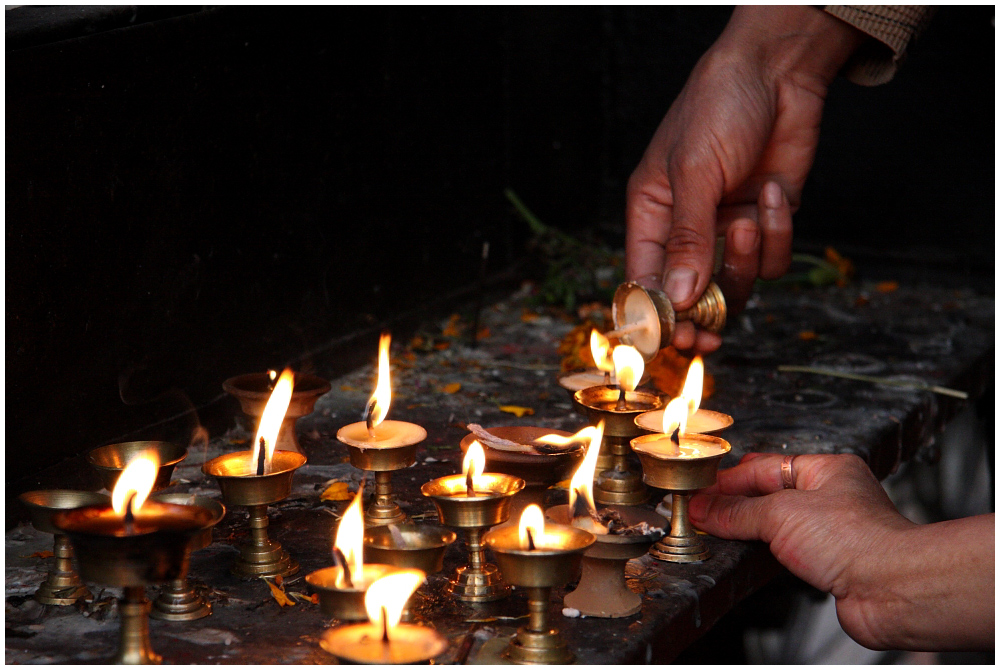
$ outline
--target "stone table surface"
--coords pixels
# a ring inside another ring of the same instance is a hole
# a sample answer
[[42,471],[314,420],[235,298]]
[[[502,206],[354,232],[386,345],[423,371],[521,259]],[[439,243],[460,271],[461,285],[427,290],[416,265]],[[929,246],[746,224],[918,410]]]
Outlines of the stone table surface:
[[[724,435],[734,446],[722,467],[731,467],[748,451],[787,453],[855,453],[866,459],[881,478],[910,457],[934,460],[934,436],[953,415],[993,386],[994,299],[961,291],[905,286],[887,294],[865,284],[840,288],[797,290],[769,288],[756,295],[746,311],[729,326],[722,349],[705,360],[717,391],[702,406],[731,414],[736,422]],[[393,481],[405,512],[419,521],[437,521],[432,503],[418,494],[422,482],[459,471],[464,424],[541,426],[574,431],[585,425],[556,381],[559,358],[555,346],[574,325],[542,310],[528,310],[523,291],[483,311],[481,323],[490,333],[475,349],[457,344],[415,355],[398,343],[393,352],[394,398],[389,418],[420,423],[429,432],[413,467],[394,473]],[[556,589],[549,613],[581,663],[667,662],[781,569],[762,544],[707,539],[713,556],[701,564],[665,564],[646,556],[628,563],[629,586],[644,595],[642,613],[622,619],[569,618],[561,613],[564,590]],[[336,622],[324,618],[317,605],[299,598],[294,606],[281,607],[261,580],[242,581],[228,573],[240,541],[247,536],[246,509],[233,507],[216,529],[213,545],[192,555],[190,577],[205,586],[215,608],[211,617],[190,623],[150,622],[153,646],[170,663],[330,663],[333,659],[317,646],[323,630]],[[374,383],[374,368],[368,367],[332,381],[332,391],[318,401],[315,413],[299,421],[298,434],[309,462],[296,473],[290,498],[270,507],[271,533],[301,564],[301,572],[285,582],[286,591],[309,594],[303,575],[331,564],[330,546],[339,515],[348,503],[321,501],[320,494],[331,481],[345,481],[354,489],[364,474],[347,463],[347,449],[334,439],[339,426],[359,420]],[[95,601],[62,608],[44,607],[29,599],[44,577],[49,561],[36,554],[52,548],[51,537],[24,524],[6,533],[6,662],[11,663],[99,662],[110,655],[117,644],[118,624],[112,590],[94,585]],[[523,592],[493,605],[468,606],[441,595],[448,576],[463,558],[457,543],[447,549],[444,572],[429,577],[414,608],[417,620],[435,627],[450,640],[449,649],[435,662],[454,663],[463,639],[473,636],[467,663],[494,661],[492,650],[527,619]],[[227,434],[193,446],[175,473],[172,490],[219,496],[218,487],[199,470],[205,459],[246,447],[250,433],[240,425]],[[968,402],[923,391],[776,370],[780,364],[811,365],[890,378],[913,379],[970,392]],[[519,419],[498,409],[507,405],[530,407],[535,413]],[[549,490],[551,504],[565,502],[565,492]]]

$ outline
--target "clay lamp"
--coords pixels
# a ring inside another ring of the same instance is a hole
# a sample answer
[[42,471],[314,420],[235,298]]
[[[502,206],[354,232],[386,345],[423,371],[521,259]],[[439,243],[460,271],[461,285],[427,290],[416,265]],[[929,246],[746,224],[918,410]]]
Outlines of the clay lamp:
[[[701,357],[697,355],[690,364],[680,397],[688,403],[686,434],[702,434],[718,436],[727,428],[733,424],[733,418],[728,414],[700,408],[703,391],[704,367]],[[660,409],[640,414],[635,419],[636,426],[648,432],[661,432],[663,428],[664,410]],[[672,503],[665,497],[657,506],[657,512],[665,517],[670,518],[669,507]]]
[[36,530],[54,535],[53,564],[46,578],[33,596],[36,601],[42,604],[59,606],[72,605],[80,598],[89,599],[91,595],[90,591],[81,581],[72,564],[73,552],[72,546],[67,536],[52,524],[53,515],[61,511],[96,505],[107,505],[111,501],[107,495],[94,492],[56,489],[30,491],[22,494],[17,498],[28,510],[32,524]]
[[293,392],[294,374],[290,369],[285,369],[277,381],[263,413],[251,450],[225,454],[205,463],[201,468],[204,473],[215,478],[219,485],[225,505],[249,507],[250,540],[239,547],[239,555],[231,572],[243,578],[280,575],[288,576],[298,572],[298,564],[279,544],[268,537],[267,505],[283,500],[290,494],[293,472],[306,463],[306,457],[300,453],[276,449],[276,438]]
[[384,332],[380,338],[379,349],[378,378],[375,390],[366,409],[365,420],[344,426],[337,432],[337,439],[348,446],[350,461],[353,466],[362,470],[374,472],[375,490],[372,502],[366,506],[365,525],[384,525],[401,523],[407,518],[393,498],[391,476],[392,472],[411,466],[415,461],[417,446],[427,438],[426,429],[416,424],[401,421],[385,420],[392,399],[389,362],[390,335]]
[[730,444],[721,437],[684,433],[689,404],[682,398],[674,398],[664,411],[663,433],[640,436],[632,440],[631,444],[642,464],[644,481],[649,485],[672,492],[670,534],[657,542],[648,552],[655,558],[666,561],[684,563],[706,560],[710,555],[708,548],[691,525],[688,512],[689,499],[692,492],[714,484],[721,459],[730,451]]
[[715,282],[710,282],[705,292],[693,307],[676,313],[671,302],[663,291],[643,287],[633,282],[625,282],[618,287],[612,300],[612,318],[616,329],[605,334],[608,338],[617,337],[624,343],[634,345],[646,361],[652,360],[660,349],[671,344],[676,322],[688,320],[713,333],[720,333],[725,326],[727,311],[725,300],[721,290]]
[[605,427],[601,454],[597,463],[598,476],[594,497],[598,505],[638,505],[649,499],[649,492],[643,484],[640,475],[629,466],[629,440],[643,433],[635,424],[634,420],[640,413],[662,408],[662,400],[658,394],[635,390],[644,368],[643,358],[634,347],[619,344],[612,352],[618,385],[593,387],[577,391],[574,396],[575,401],[585,408],[589,421],[593,425],[603,422]]
[[448,647],[448,640],[431,628],[413,624],[399,623],[407,600],[424,580],[425,574],[421,570],[405,569],[385,576],[375,581],[368,588],[364,600],[368,621],[363,623],[340,626],[323,633],[319,646],[343,663],[368,664],[411,664],[427,662],[445,652]]
[[530,504],[544,505],[547,490],[552,486],[569,478],[584,458],[584,450],[579,444],[570,442],[560,445],[538,442],[539,438],[546,435],[569,437],[571,433],[534,426],[500,426],[483,428],[477,424],[468,424],[470,431],[460,442],[460,449],[464,454],[475,440],[484,447],[487,471],[504,474],[525,480],[525,488],[513,497],[507,523],[516,523],[523,509]]
[[526,589],[528,597],[529,623],[518,630],[503,653],[503,657],[517,664],[567,664],[573,661],[574,656],[556,630],[550,627],[548,616],[552,588],[574,580],[579,573],[582,555],[595,541],[592,533],[570,526],[545,523],[541,509],[531,504],[522,514],[519,525],[492,529],[484,538],[484,542],[493,550],[504,579],[512,584]]
[[625,577],[626,564],[631,559],[644,555],[655,541],[663,536],[663,518],[650,510],[634,507],[605,507],[598,511],[592,498],[593,475],[600,444],[602,426],[584,428],[573,439],[584,438],[590,441],[585,458],[571,480],[569,494],[569,505],[560,505],[546,511],[546,517],[557,523],[568,524],[592,533],[596,540],[583,554],[581,578],[576,589],[564,597],[564,604],[588,616],[610,618],[631,616],[641,611],[641,597],[628,588]]
[[[196,620],[208,616],[212,613],[212,606],[206,597],[196,591],[186,577],[183,576],[170,581],[162,587],[157,598],[153,601],[150,616],[156,619],[175,622]],[[212,542],[212,529],[225,516],[225,506],[218,501],[208,497],[177,493],[158,493],[150,496],[149,500],[179,505],[192,505],[208,510],[211,514],[210,522],[192,540],[190,544],[191,552],[208,547]]]
[[[315,375],[299,373],[295,374],[294,389],[289,405],[281,424],[275,444],[277,450],[303,453],[294,428],[299,418],[309,415],[320,397],[330,391],[331,387],[329,382]],[[278,374],[274,369],[267,372],[246,374],[229,378],[223,384],[224,391],[238,399],[244,413],[259,425],[260,419],[273,390]]]
[[169,486],[175,466],[187,456],[187,449],[172,443],[161,441],[134,441],[106,445],[92,450],[87,453],[86,459],[92,468],[97,471],[105,489],[112,491],[122,471],[137,455],[152,451],[156,453],[159,464],[153,491],[159,491]]
[[362,507],[363,485],[343,514],[334,539],[333,554],[335,565],[315,571],[306,576],[306,581],[318,595],[321,609],[325,616],[345,621],[364,621],[367,617],[364,601],[366,591],[373,582],[397,569],[391,565],[379,563],[365,563],[363,556],[364,517]]
[[151,648],[148,625],[150,605],[145,595],[145,585],[179,579],[186,574],[192,542],[212,521],[212,511],[193,505],[180,505],[148,500],[158,468],[155,451],[135,457],[122,472],[112,494],[111,505],[90,506],[56,513],[52,518],[53,526],[68,536],[73,546],[81,577],[85,580],[125,589],[119,607],[121,618],[119,647],[111,662],[123,664],[159,663],[161,659]]
[[467,602],[488,602],[502,599],[508,595],[509,587],[503,580],[497,566],[486,562],[482,538],[487,529],[507,521],[513,497],[526,486],[523,479],[499,473],[485,473],[485,453],[479,442],[472,442],[463,458],[463,474],[443,477],[425,483],[421,488],[422,495],[432,499],[438,511],[440,523],[464,533],[469,558],[467,565],[459,567],[445,590],[459,600]]

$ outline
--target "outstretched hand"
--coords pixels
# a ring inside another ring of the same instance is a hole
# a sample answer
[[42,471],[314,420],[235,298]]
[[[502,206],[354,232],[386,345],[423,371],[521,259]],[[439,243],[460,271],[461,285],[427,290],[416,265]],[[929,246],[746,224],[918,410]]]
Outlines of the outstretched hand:
[[799,578],[836,597],[838,617],[844,630],[859,643],[872,648],[921,649],[977,648],[988,646],[993,641],[994,517],[990,515],[920,526],[906,519],[896,509],[864,461],[854,455],[801,455],[794,458],[795,489],[783,489],[780,454],[747,454],[737,467],[719,471],[717,484],[690,498],[690,517],[696,527],[725,539],[760,540],[766,542],[777,559]]
[[[696,65],[685,86],[659,126],[627,187],[626,277],[647,286],[664,289],[676,309],[687,309],[703,294],[712,275],[716,235],[725,236],[722,271],[718,279],[732,314],[740,312],[749,297],[755,279],[781,277],[791,262],[792,217],[814,157],[827,85],[862,38],[857,30],[813,7],[738,7],[722,35]],[[673,343],[677,348],[710,351],[721,345],[721,339],[686,322],[678,324]]]

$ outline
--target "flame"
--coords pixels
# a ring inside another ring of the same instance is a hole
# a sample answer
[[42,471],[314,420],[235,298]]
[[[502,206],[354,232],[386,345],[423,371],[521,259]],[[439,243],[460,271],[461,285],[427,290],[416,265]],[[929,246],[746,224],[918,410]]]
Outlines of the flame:
[[132,493],[136,494],[131,506],[133,513],[138,512],[144,503],[152,489],[158,473],[159,463],[158,453],[150,449],[138,455],[129,462],[120,475],[112,493],[112,506],[115,513],[124,517],[126,510],[126,506]]
[[582,495],[590,511],[596,513],[596,507],[593,495],[593,482],[605,424],[601,420],[596,428],[590,427],[583,429],[589,431],[590,442],[583,460],[571,479],[569,490],[569,509],[573,511],[577,496]]
[[291,400],[294,384],[294,372],[289,368],[285,368],[278,379],[262,414],[258,430],[255,436],[253,444],[250,465],[250,471],[255,474],[257,466],[261,439],[263,438],[265,446],[265,474],[269,471],[280,427]]
[[267,373],[269,378],[271,382],[275,381],[278,375],[277,371],[272,369],[269,369]]
[[689,367],[685,382],[680,396],[688,403],[690,413],[692,414],[698,410],[703,392],[704,366],[700,356],[696,356],[692,361]]
[[524,509],[520,518],[518,532],[520,548],[525,550],[529,548],[528,533],[526,532],[530,529],[534,546],[539,549],[542,546],[545,535],[544,527],[545,525],[543,512],[537,504],[531,504]]
[[627,345],[618,345],[612,351],[615,373],[619,388],[628,391],[634,391],[644,371],[644,362],[642,356],[634,347]]
[[468,476],[471,467],[472,473],[473,487],[482,486],[481,476],[485,469],[486,460],[484,450],[481,444],[476,440],[471,443],[463,460],[462,469],[463,475]]
[[678,397],[669,402],[663,412],[663,432],[668,435],[672,435],[675,430],[679,429],[679,434],[684,436],[688,417],[688,402],[682,397]]
[[593,329],[590,338],[590,348],[596,367],[603,372],[613,372],[615,369],[614,364],[610,359],[609,353],[611,348],[609,341],[606,337],[595,329]]
[[371,428],[377,427],[386,417],[392,398],[390,378],[389,354],[391,339],[391,333],[383,332],[380,337],[379,346],[378,374],[376,387],[369,401],[371,409]]
[[593,495],[593,481],[603,436],[604,424],[603,420],[595,427],[589,426],[568,437],[551,434],[536,438],[539,443],[561,446],[575,442],[590,441],[584,458],[581,462],[571,479],[569,489],[569,508],[572,514],[576,504],[577,497],[582,495],[590,511],[596,513],[596,507]]
[[[357,583],[361,583],[363,579],[363,552],[364,520],[362,510],[362,498],[364,490],[363,481],[355,497],[343,514],[338,528],[333,546],[341,551],[348,564],[352,580]],[[336,586],[341,589],[347,585],[342,573],[337,577]]]
[[[385,630],[391,641],[393,632],[400,619],[407,600],[424,581],[426,575],[422,570],[410,568],[396,571],[373,582],[368,588],[365,594],[365,607],[370,621],[380,630]],[[383,623],[383,612],[386,616]]]

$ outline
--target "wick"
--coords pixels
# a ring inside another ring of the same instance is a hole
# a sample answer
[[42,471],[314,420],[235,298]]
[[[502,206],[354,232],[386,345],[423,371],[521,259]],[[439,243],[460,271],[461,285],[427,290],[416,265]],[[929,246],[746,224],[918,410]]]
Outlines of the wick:
[[335,563],[342,568],[342,575],[347,588],[354,588],[350,567],[342,551],[339,547],[333,547],[333,555]]
[[609,385],[611,384],[611,378],[610,371],[605,370],[604,373],[604,385],[608,386]]
[[474,497],[475,495],[474,487],[473,482],[473,470],[471,466],[466,473],[466,491],[467,497]]
[[677,455],[680,455],[680,448],[679,427],[672,432],[670,440],[671,439]]
[[389,643],[388,627],[387,616],[387,611],[385,606],[381,606],[381,615],[383,627],[382,636],[382,643]]
[[256,472],[257,476],[261,476],[265,474],[265,468],[266,450],[265,439],[262,435],[259,442],[259,451],[257,463],[257,468]]
[[572,512],[572,520],[579,518],[592,516],[586,499],[582,493],[582,486],[575,490],[576,495],[571,512]]
[[533,539],[532,533],[530,528],[526,528],[526,532],[528,541],[528,551],[532,551],[536,549],[535,543]]
[[368,434],[371,439],[375,439],[375,427],[373,424],[373,416],[377,402],[376,398],[372,400],[369,404],[365,413],[365,418]]
[[616,411],[623,411],[627,410],[626,393],[625,389],[621,386],[620,389],[619,396],[616,407]]
[[133,508],[134,501],[137,494],[133,490],[126,501],[124,517],[124,528],[126,535],[132,535],[134,532],[134,526],[135,518]]

